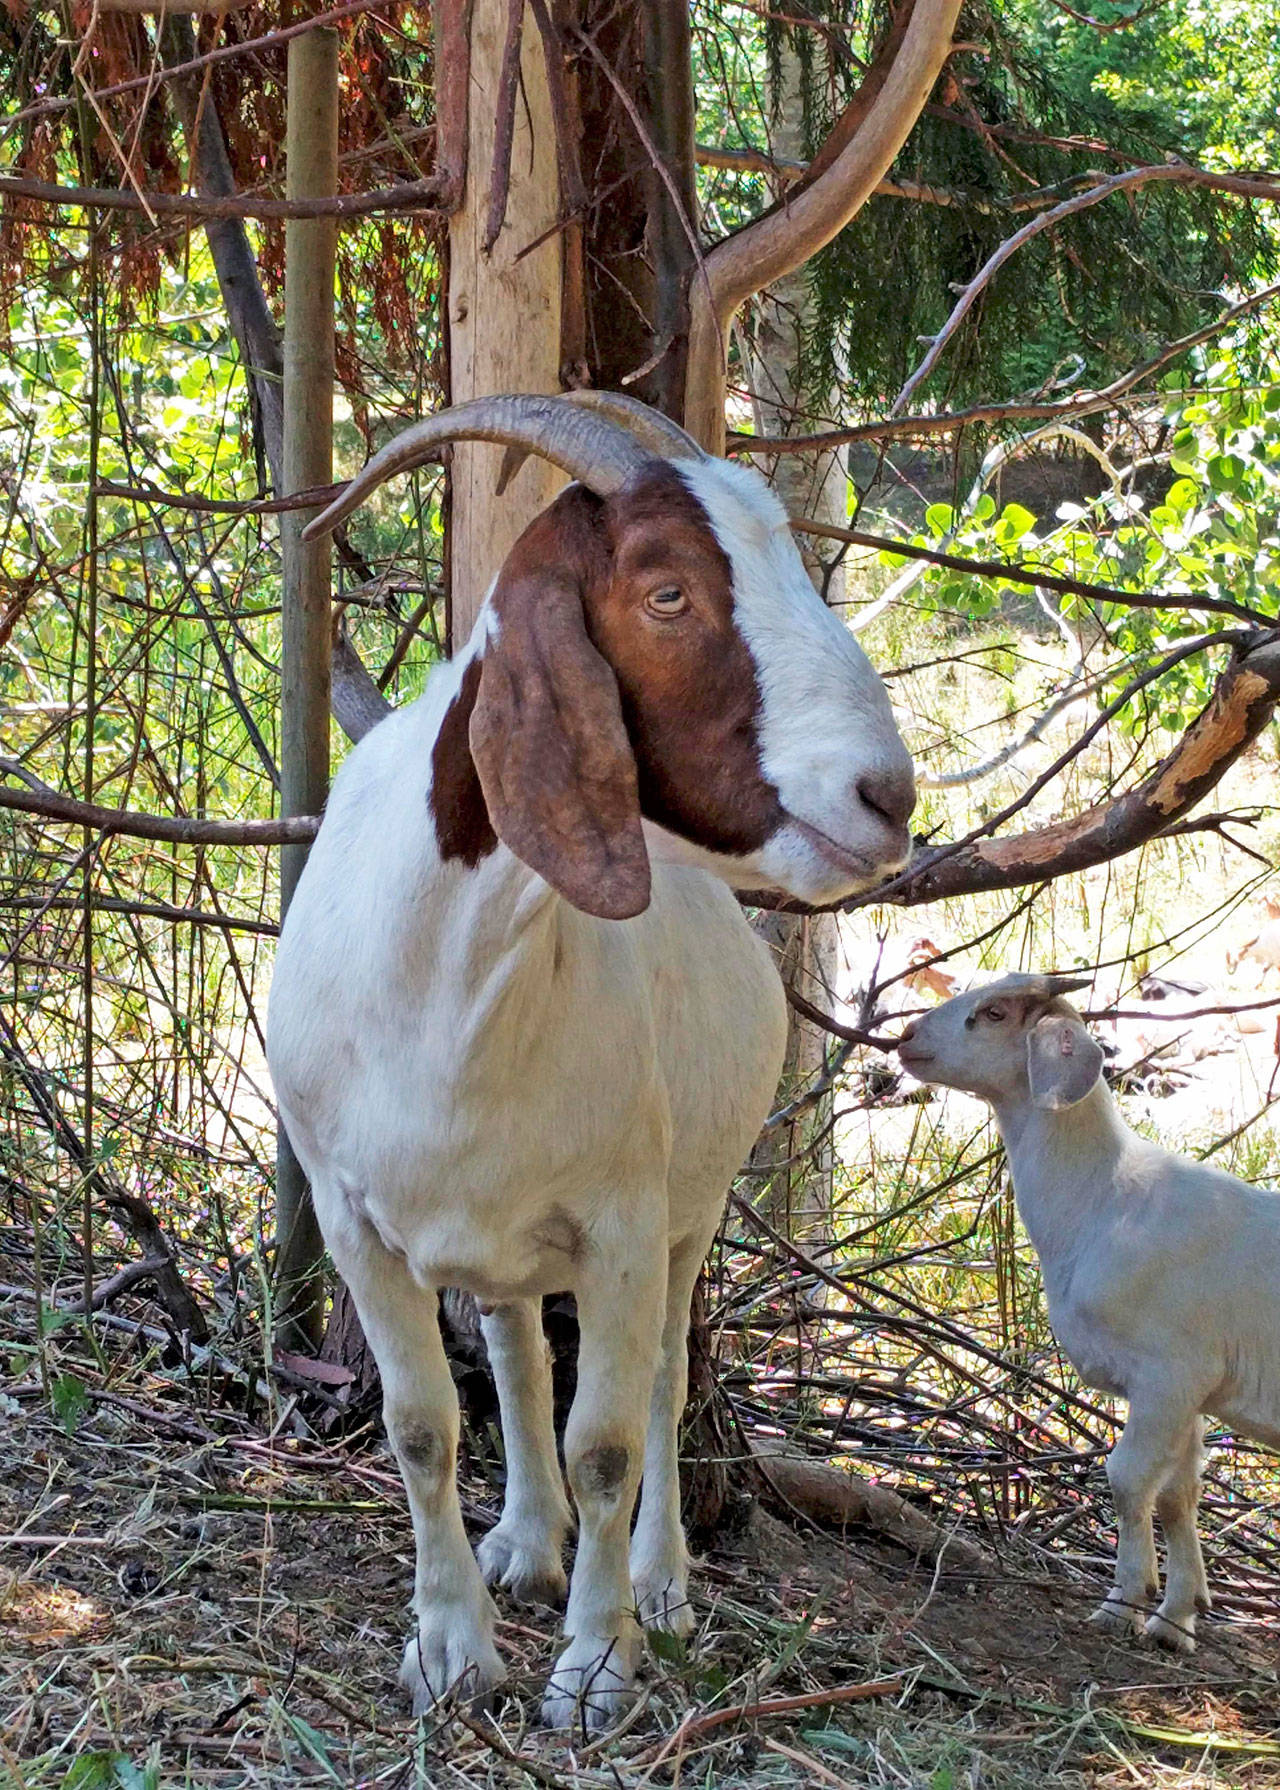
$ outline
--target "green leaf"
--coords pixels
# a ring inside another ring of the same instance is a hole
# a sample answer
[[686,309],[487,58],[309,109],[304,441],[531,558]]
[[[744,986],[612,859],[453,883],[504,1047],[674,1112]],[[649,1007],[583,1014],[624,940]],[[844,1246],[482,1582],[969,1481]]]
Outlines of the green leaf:
[[1021,540],[1035,529],[1037,520],[1034,514],[1021,505],[1014,502],[1005,506],[996,525],[995,533],[997,541],[1004,546]]
[[117,1770],[124,1756],[106,1751],[96,1751],[83,1754],[74,1761],[60,1785],[58,1790],[115,1790],[118,1781]]
[[62,1374],[51,1385],[51,1400],[55,1415],[68,1436],[73,1435],[89,1402],[87,1390],[83,1382],[74,1374]]
[[687,1650],[684,1642],[680,1637],[669,1631],[658,1629],[646,1630],[646,1642],[648,1650],[654,1658],[669,1666],[680,1667],[687,1661]]
[[951,505],[944,503],[936,503],[929,506],[925,513],[925,519],[929,528],[935,535],[940,537],[950,532],[955,524],[955,511]]

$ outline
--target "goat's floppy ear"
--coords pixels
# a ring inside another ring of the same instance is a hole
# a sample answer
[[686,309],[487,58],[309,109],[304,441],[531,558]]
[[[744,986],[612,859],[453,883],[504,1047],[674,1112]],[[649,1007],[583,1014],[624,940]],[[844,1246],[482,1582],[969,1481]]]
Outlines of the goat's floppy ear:
[[1026,1040],[1030,1092],[1033,1104],[1040,1109],[1054,1111],[1068,1108],[1083,1100],[1097,1082],[1103,1065],[1103,1051],[1077,1017],[1065,1015],[1047,1015],[1028,1030]]
[[491,596],[492,621],[469,731],[471,750],[494,831],[510,849],[579,909],[604,918],[625,919],[644,911],[650,899],[650,867],[642,832],[635,761],[624,725],[617,679],[588,636],[582,599],[592,577],[608,577],[608,551],[600,531],[598,499],[573,486],[528,528],[508,557]]

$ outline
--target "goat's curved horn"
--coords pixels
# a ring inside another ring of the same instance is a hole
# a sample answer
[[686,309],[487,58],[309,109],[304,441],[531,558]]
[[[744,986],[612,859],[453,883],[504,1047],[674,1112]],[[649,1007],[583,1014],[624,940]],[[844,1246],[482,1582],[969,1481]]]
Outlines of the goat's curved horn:
[[704,459],[708,456],[691,435],[664,413],[626,394],[587,388],[564,393],[564,401],[605,418],[626,430],[652,455],[671,459]]
[[[694,438],[665,414],[626,394],[586,387],[563,394],[560,401],[602,418],[622,429],[655,458],[701,460],[707,457]],[[512,445],[504,455],[495,491],[502,494],[527,458],[527,449]]]
[[311,540],[328,533],[384,482],[431,459],[440,445],[456,440],[492,441],[542,456],[600,495],[609,495],[652,458],[652,453],[616,422],[555,397],[526,394],[511,394],[477,399],[446,409],[409,427],[382,447],[336,499],[308,524],[302,537]]

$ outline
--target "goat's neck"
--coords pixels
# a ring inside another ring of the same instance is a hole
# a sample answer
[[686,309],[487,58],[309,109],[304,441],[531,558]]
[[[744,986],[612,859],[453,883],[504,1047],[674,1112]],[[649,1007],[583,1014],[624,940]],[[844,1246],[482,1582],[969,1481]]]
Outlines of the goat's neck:
[[[434,726],[429,748],[433,774],[431,800],[438,850],[427,871],[428,883],[411,909],[414,947],[424,955],[423,971],[432,979],[453,982],[462,997],[460,1009],[481,1030],[497,1005],[508,997],[512,982],[523,970],[537,976],[543,958],[550,974],[556,949],[558,894],[493,835],[470,754],[468,727],[488,625],[488,610],[483,608],[473,633],[451,665],[447,700]],[[448,798],[442,797],[441,784],[448,785]]]
[[1019,1212],[1026,1230],[1043,1261],[1072,1253],[1072,1242],[1091,1217],[1114,1204],[1118,1165],[1131,1136],[1106,1086],[1100,1081],[1080,1103],[1061,1111],[1047,1111],[1033,1106],[1028,1099],[996,1103],[996,1116],[1005,1147]]

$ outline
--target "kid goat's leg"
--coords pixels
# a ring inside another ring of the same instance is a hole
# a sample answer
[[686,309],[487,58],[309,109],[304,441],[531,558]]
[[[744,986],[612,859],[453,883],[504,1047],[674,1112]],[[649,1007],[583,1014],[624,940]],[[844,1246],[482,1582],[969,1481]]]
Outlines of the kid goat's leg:
[[351,1292],[381,1375],[386,1429],[400,1466],[410,1506],[416,1544],[414,1607],[419,1629],[407,1644],[400,1678],[419,1714],[451,1691],[481,1701],[505,1677],[503,1665],[493,1643],[494,1607],[482,1580],[463,1527],[455,1480],[459,1411],[439,1329],[436,1292],[415,1282],[402,1258],[386,1250],[369,1226],[330,1241],[335,1261]]
[[682,1524],[678,1460],[679,1427],[687,1396],[688,1333],[691,1296],[711,1238],[700,1236],[677,1247],[670,1257],[666,1312],[659,1365],[655,1379],[645,1449],[641,1503],[631,1544],[631,1575],[641,1624],[687,1636],[696,1625],[688,1596],[688,1552]]
[[503,1303],[482,1318],[482,1329],[499,1396],[507,1477],[501,1520],[481,1542],[476,1554],[487,1584],[502,1583],[522,1602],[558,1603],[567,1589],[560,1549],[572,1519],[556,1454],[549,1355],[542,1329],[540,1299],[530,1298]]
[[644,1440],[662,1331],[666,1290],[667,1248],[665,1234],[634,1222],[645,1211],[665,1218],[665,1200],[639,1196],[616,1206],[627,1219],[594,1232],[590,1262],[576,1288],[580,1333],[578,1384],[566,1434],[567,1473],[578,1511],[579,1536],[565,1625],[568,1644],[552,1671],[542,1713],[548,1726],[598,1729],[608,1726],[627,1705],[638,1659],[639,1635],[628,1563],[629,1527],[642,1467]]
[[1176,1469],[1192,1417],[1181,1398],[1171,1402],[1167,1394],[1133,1394],[1129,1418],[1122,1435],[1107,1461],[1107,1472],[1116,1508],[1118,1536],[1115,1582],[1107,1598],[1091,1618],[1095,1625],[1119,1633],[1141,1630],[1146,1610],[1159,1594],[1159,1577],[1151,1518],[1157,1493]]
[[1146,1634],[1161,1644],[1179,1652],[1193,1652],[1197,1612],[1209,1610],[1210,1599],[1197,1529],[1203,1454],[1203,1420],[1198,1416],[1188,1429],[1175,1467],[1156,1497],[1156,1510],[1166,1542],[1167,1556],[1165,1596],[1157,1612],[1146,1622]]

